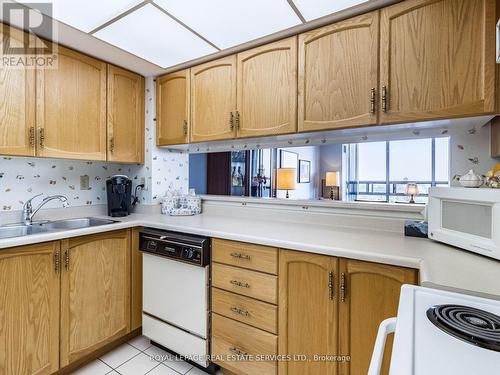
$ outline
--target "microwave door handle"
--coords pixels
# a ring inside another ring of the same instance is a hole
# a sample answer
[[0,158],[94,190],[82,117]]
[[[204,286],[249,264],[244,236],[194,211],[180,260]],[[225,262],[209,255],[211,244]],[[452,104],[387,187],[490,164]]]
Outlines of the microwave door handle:
[[367,375],[380,375],[380,372],[383,361],[383,357],[385,349],[386,340],[388,335],[395,332],[397,319],[395,318],[388,318],[380,324],[370,364],[369,369]]

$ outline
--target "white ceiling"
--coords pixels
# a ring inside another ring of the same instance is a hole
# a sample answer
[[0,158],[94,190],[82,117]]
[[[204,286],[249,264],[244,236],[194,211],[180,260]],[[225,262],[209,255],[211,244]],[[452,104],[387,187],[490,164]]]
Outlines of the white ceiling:
[[[370,0],[104,0],[53,0],[53,18],[100,39],[162,68],[167,68],[260,38],[345,9]],[[39,0],[32,0],[28,2],[39,2]]]

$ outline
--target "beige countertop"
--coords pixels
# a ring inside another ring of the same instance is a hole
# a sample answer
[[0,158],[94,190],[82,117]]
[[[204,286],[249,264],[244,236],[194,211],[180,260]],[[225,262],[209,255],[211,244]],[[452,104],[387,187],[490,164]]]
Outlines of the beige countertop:
[[0,249],[120,229],[140,226],[184,232],[303,251],[414,268],[420,270],[420,282],[424,286],[455,290],[500,300],[500,262],[426,239],[405,237],[401,232],[380,230],[380,228],[368,229],[312,222],[305,216],[299,221],[283,221],[281,216],[279,220],[266,216],[262,218],[234,216],[209,213],[187,217],[171,217],[156,213],[144,214],[137,213],[124,218],[117,218],[120,222],[102,226],[19,237],[0,240]]

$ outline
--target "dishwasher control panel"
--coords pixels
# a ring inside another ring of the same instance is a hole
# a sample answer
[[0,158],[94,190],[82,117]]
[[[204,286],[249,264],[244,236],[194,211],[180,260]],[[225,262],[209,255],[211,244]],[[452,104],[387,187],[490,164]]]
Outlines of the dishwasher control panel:
[[140,250],[145,252],[204,267],[210,263],[210,238],[201,236],[161,230],[150,228],[144,228],[140,233],[139,242]]

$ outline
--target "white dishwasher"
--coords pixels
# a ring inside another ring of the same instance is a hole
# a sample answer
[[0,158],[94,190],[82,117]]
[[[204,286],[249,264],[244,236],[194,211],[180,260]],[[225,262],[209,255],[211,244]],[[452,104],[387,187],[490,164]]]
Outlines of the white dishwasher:
[[160,345],[181,356],[182,360],[188,360],[205,368],[209,367],[210,307],[210,274],[209,270],[210,256],[210,238],[149,228],[144,228],[140,234],[140,248],[143,254],[143,335]]

